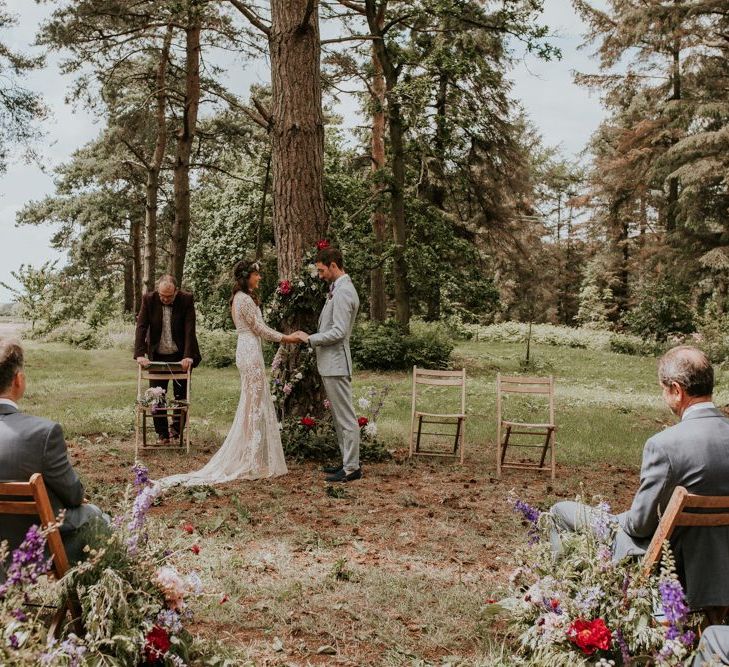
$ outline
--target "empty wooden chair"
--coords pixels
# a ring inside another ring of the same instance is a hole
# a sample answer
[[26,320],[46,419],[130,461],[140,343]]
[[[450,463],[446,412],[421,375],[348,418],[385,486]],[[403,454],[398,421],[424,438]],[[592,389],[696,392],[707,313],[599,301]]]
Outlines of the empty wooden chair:
[[[554,381],[552,376],[545,377],[505,376],[497,373],[496,385],[497,425],[497,474],[500,478],[503,468],[530,469],[543,471],[550,470],[552,480],[556,474],[555,438],[556,431],[554,400]],[[508,421],[503,418],[504,398],[510,394],[531,395],[546,397],[548,404],[545,411],[547,415],[546,421]],[[506,456],[508,447],[541,449],[539,462],[507,461]],[[539,443],[514,441],[512,436],[522,436],[528,438],[538,438],[544,441]],[[545,464],[548,452],[550,456],[549,464]]]
[[[51,525],[56,521],[41,473],[34,473],[28,482],[0,482],[0,515],[24,515],[39,516],[41,528]],[[80,603],[75,595],[71,595],[56,608],[51,623],[49,633],[54,636],[58,636],[65,616],[69,613],[77,636],[84,636]],[[60,580],[70,568],[69,563],[58,527],[47,533],[47,545],[52,558],[52,574]]]
[[[458,371],[447,371],[420,369],[414,366],[412,380],[412,399],[409,456],[420,455],[455,458],[460,456],[460,463],[463,465],[465,441],[465,403],[466,381],[465,368]],[[459,398],[460,408],[458,412],[450,413],[430,412],[418,411],[417,385],[443,386],[452,387],[459,390]],[[421,444],[421,437],[426,436],[445,436],[453,439],[453,446],[452,451],[424,449]],[[444,433],[425,430],[430,425],[438,425],[437,427],[451,425],[455,427],[454,433]]]
[[[712,527],[729,526],[729,496],[707,496],[691,494],[683,486],[676,486],[642,561],[643,572],[648,576],[660,559],[664,541],[669,540],[677,527]],[[702,609],[711,624],[722,623],[729,610],[727,607],[708,607]],[[708,555],[709,560],[714,557],[716,566],[711,571],[724,571],[729,562],[729,542],[722,552]],[[712,566],[707,560],[707,554],[702,553],[701,558],[705,566]],[[686,581],[686,588],[690,589],[690,582]]]
[[[135,460],[140,449],[169,450],[167,449],[180,450],[184,446],[187,453],[189,453],[190,445],[189,437],[191,369],[183,370],[179,362],[152,362],[146,367],[138,366],[137,401],[135,419]],[[150,380],[169,380],[168,397],[172,392],[172,383],[176,380],[186,381],[186,398],[181,401],[176,401],[176,405],[161,408],[143,405],[139,402],[142,398],[147,388],[142,385]],[[153,420],[155,416],[167,419],[182,415],[183,426],[179,434],[179,440],[175,443],[168,446],[155,445],[151,446],[147,444],[147,432],[148,420]]]

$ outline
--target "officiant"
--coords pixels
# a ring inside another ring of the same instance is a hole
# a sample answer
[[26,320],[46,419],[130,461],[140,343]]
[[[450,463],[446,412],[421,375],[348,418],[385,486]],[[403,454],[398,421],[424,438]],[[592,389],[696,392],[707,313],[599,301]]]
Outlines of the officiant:
[[[138,364],[144,367],[148,366],[150,361],[163,361],[179,363],[184,370],[195,367],[200,363],[201,359],[196,333],[196,318],[193,294],[178,289],[177,281],[172,275],[166,274],[159,278],[155,291],[143,295],[140,310],[137,316],[134,351],[134,357]],[[171,429],[166,415],[154,417],[154,425],[159,445],[168,445],[171,439],[180,439],[184,425],[181,413],[174,418]],[[181,400],[186,397],[187,381],[173,380],[174,399]],[[162,387],[168,391],[168,380],[150,380],[150,387]]]

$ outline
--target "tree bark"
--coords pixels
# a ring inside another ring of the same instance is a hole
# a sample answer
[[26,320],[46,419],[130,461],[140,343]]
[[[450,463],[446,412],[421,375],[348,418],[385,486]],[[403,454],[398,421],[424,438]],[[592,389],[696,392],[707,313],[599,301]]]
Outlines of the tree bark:
[[158,206],[159,176],[167,145],[167,122],[165,108],[167,98],[166,89],[166,75],[173,30],[172,26],[168,26],[164,38],[156,74],[156,110],[155,114],[157,134],[154,152],[147,171],[145,210],[145,241],[143,274],[144,292],[154,291],[155,286],[157,259],[157,216]]
[[[373,97],[372,101],[373,109],[371,141],[371,154],[372,185],[375,201],[372,217],[372,224],[374,239],[373,255],[377,264],[370,272],[370,320],[380,323],[386,319],[386,302],[384,268],[382,262],[387,233],[387,223],[383,205],[382,196],[385,186],[382,171],[386,163],[385,144],[385,126],[386,122],[385,111],[385,82],[383,69],[376,50],[373,45],[372,50],[373,75],[372,84]],[[378,28],[382,29],[384,22],[384,15],[378,18]]]
[[[126,252],[123,261],[123,281],[124,285],[123,296],[123,313],[132,313],[134,306],[134,265],[132,252]],[[131,249],[133,242],[133,234],[134,222],[130,218],[130,225],[128,242]]]
[[142,233],[142,221],[135,215],[130,222],[130,236],[132,267],[133,299],[133,313],[138,313],[141,305],[141,301],[143,286],[142,245],[141,241]]
[[325,233],[328,226],[323,190],[324,127],[322,105],[320,61],[320,41],[318,19],[318,2],[314,2],[312,11],[307,0],[271,0],[272,23],[269,35],[272,89],[272,117],[271,121],[272,149],[273,223],[280,279],[293,279],[301,268],[303,257]]
[[186,37],[186,60],[185,99],[181,126],[177,134],[177,143],[173,179],[174,205],[174,220],[172,230],[170,261],[170,273],[177,279],[178,285],[182,283],[190,226],[190,183],[189,168],[191,151],[196,134],[198,112],[200,97],[200,58],[201,8],[199,0],[189,0],[187,25],[185,29]]

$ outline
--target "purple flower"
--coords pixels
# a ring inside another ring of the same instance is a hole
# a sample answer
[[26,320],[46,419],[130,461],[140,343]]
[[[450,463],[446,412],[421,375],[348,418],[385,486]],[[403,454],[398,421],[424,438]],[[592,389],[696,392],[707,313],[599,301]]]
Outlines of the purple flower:
[[598,540],[605,542],[609,541],[612,534],[611,525],[613,520],[610,514],[610,508],[609,504],[601,501],[595,509],[592,520],[593,531]]
[[140,488],[133,505],[131,518],[127,526],[130,536],[127,543],[130,553],[135,554],[139,540],[142,535],[142,531],[147,513],[152,505],[157,495],[157,491],[152,486],[144,486]]
[[620,649],[622,660],[622,664],[625,666],[629,666],[632,662],[630,653],[629,648],[621,630],[617,629],[615,633],[615,638],[618,645]]
[[11,563],[7,569],[7,580],[0,588],[0,599],[4,597],[11,586],[29,584],[35,583],[40,576],[48,572],[51,566],[51,558],[45,558],[45,551],[46,539],[37,525],[33,525],[28,530],[24,540],[17,549],[13,550]]
[[9,640],[10,646],[14,649],[18,649],[19,647],[19,641],[17,635],[13,633],[13,634],[10,635]]
[[513,504],[515,511],[519,512],[525,520],[531,524],[531,525],[528,531],[529,538],[529,543],[532,544],[539,540],[539,533],[537,527],[538,522],[541,512],[520,499],[516,499]]
[[676,625],[684,622],[690,610],[686,603],[683,589],[678,580],[666,578],[659,581],[659,590],[661,597],[663,610],[667,621],[672,625]]
[[11,613],[12,616],[21,623],[27,621],[27,615],[19,608],[15,608]]
[[134,479],[134,486],[138,489],[141,487],[147,486],[149,482],[148,472],[148,468],[140,463],[136,463],[133,467],[132,470],[135,476]]
[[177,611],[170,609],[163,609],[158,614],[156,618],[156,624],[168,631],[168,633],[173,635],[181,632],[183,628],[181,617]]

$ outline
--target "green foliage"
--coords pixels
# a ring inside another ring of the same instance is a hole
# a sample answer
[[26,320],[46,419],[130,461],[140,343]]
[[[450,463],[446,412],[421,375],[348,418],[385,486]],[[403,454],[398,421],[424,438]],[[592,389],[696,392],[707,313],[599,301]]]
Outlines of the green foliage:
[[610,335],[609,346],[610,351],[617,353],[640,356],[654,356],[662,352],[662,346],[651,339],[646,340],[638,337],[617,333]]
[[197,331],[198,340],[200,347],[202,359],[202,364],[208,366],[215,368],[222,368],[235,365],[236,359],[237,334],[233,331],[229,331],[217,329],[212,330],[202,328]]
[[721,363],[726,362],[729,357],[729,313],[718,313],[714,304],[711,304],[704,315],[697,319],[698,340],[696,341],[701,348],[709,357],[712,362],[717,363]]
[[411,323],[411,330],[408,335],[393,319],[382,323],[369,323],[358,325],[352,338],[352,355],[354,363],[360,368],[377,370],[381,369],[398,370],[410,368],[414,365],[434,369],[440,369],[449,367],[450,356],[454,348],[454,342],[444,324],[415,321]]
[[688,296],[684,288],[667,279],[663,279],[655,283],[647,283],[642,286],[637,296],[635,307],[623,317],[624,322],[630,332],[638,336],[664,341],[672,334],[684,334],[693,332],[695,329],[693,312],[688,304]]

